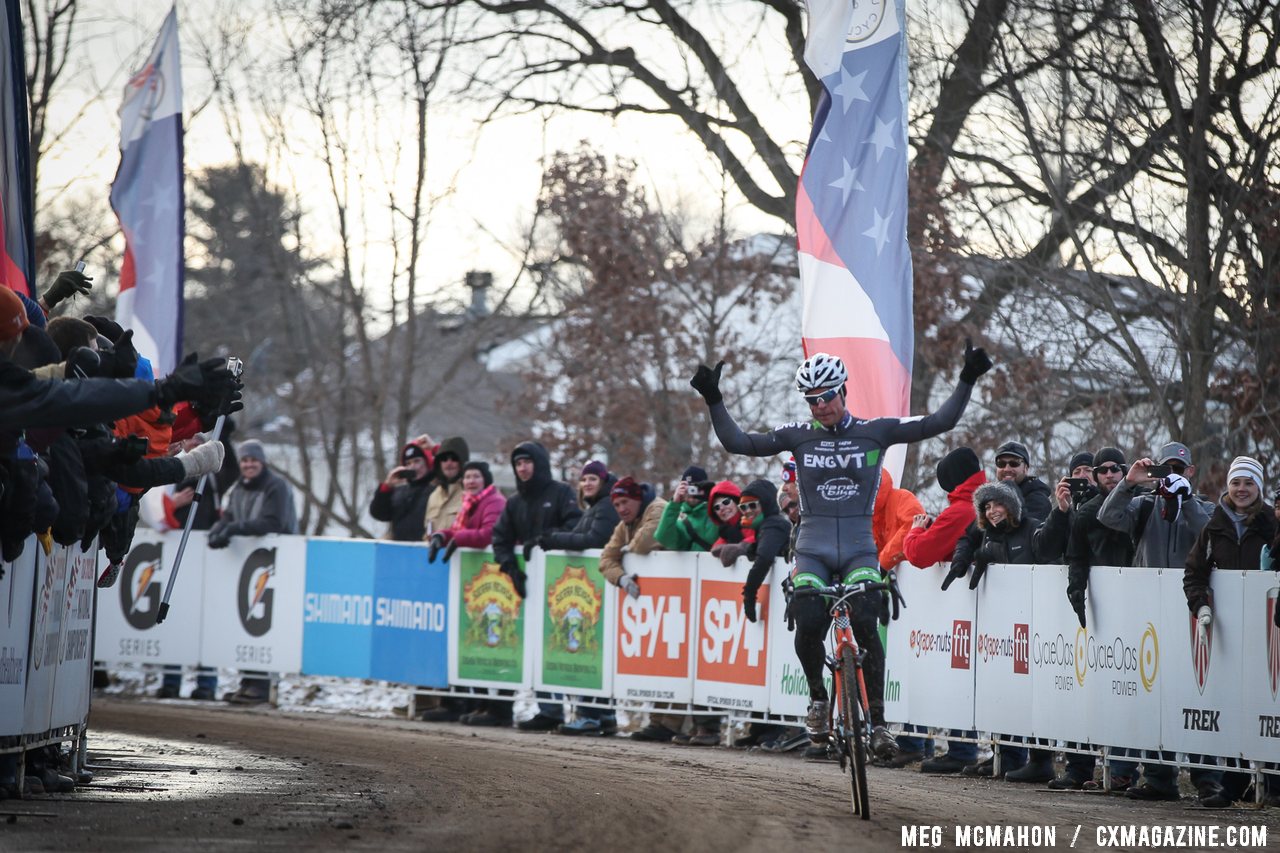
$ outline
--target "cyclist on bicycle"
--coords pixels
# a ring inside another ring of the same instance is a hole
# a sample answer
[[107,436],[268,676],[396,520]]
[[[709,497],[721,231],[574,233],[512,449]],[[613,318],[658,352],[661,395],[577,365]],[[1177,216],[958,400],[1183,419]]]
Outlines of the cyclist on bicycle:
[[[847,370],[840,358],[819,352],[804,360],[796,372],[796,386],[809,403],[812,420],[786,424],[766,433],[745,434],[726,410],[719,387],[724,361],[712,369],[700,364],[690,383],[706,400],[717,437],[728,451],[757,458],[790,451],[796,457],[801,519],[796,542],[792,580],[797,587],[882,580],[871,524],[884,453],[891,445],[921,441],[952,429],[963,414],[977,378],[993,366],[985,351],[967,344],[960,379],[954,392],[937,411],[915,421],[896,418],[857,419],[845,409]],[[791,611],[796,625],[795,649],[809,685],[810,699],[806,728],[816,744],[827,740],[829,698],[824,681],[824,640],[832,622],[826,604],[819,597],[794,598]],[[877,630],[879,600],[864,594],[851,599],[854,636],[866,653],[864,668],[873,733],[871,749],[880,759],[891,758],[897,744],[885,726],[883,697],[885,653]]]

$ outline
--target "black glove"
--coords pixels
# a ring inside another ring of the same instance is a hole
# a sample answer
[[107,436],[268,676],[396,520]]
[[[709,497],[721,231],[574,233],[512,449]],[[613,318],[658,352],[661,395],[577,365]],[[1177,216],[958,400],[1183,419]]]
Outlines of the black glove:
[[170,375],[156,382],[158,404],[163,408],[171,408],[177,401],[196,400],[206,404],[212,400],[215,406],[235,390],[237,382],[227,368],[225,359],[216,357],[199,362],[195,353],[190,353]]
[[722,402],[723,398],[719,388],[719,384],[725,362],[721,360],[716,365],[714,369],[709,368],[705,365],[699,365],[690,381],[690,385],[703,397],[708,406]]
[[960,376],[960,381],[971,385],[975,383],[977,378],[991,369],[993,362],[984,349],[980,347],[974,348],[970,339],[966,339],[966,347],[964,357],[964,364]]
[[968,585],[970,590],[976,590],[979,582],[989,565],[989,561],[983,558],[975,559],[973,571]]
[[429,537],[428,558],[428,562],[435,562],[438,553],[445,544],[444,537],[439,533],[434,533]]
[[967,574],[968,568],[960,565],[953,564],[951,569],[942,584],[941,589],[945,592],[955,580],[962,578]]
[[133,330],[128,330],[121,335],[118,341],[114,342],[114,354],[109,358],[104,360],[104,370],[103,375],[113,378],[127,379],[135,377],[138,364],[138,353],[132,341]]
[[522,599],[526,597],[526,574],[518,566],[513,559],[504,562],[501,566],[501,571],[510,577],[516,592]]
[[457,547],[457,541],[455,537],[449,540],[444,549],[442,557],[442,561],[446,563],[450,562],[453,554]]
[[1078,618],[1081,628],[1086,628],[1085,595],[1085,590],[1068,590],[1067,596],[1071,606]]
[[125,465],[131,465],[142,459],[149,449],[148,439],[131,434],[124,438],[117,438],[113,441],[112,456],[114,462]]
[[220,549],[228,547],[231,536],[226,532],[226,528],[220,526],[210,530],[207,539],[207,544],[210,549]]
[[75,347],[68,354],[65,362],[64,377],[68,379],[88,378],[98,376],[101,370],[101,360],[98,353],[86,347]]
[[538,535],[523,543],[522,554],[526,564],[531,558],[533,549],[537,547],[542,547],[542,537]]
[[114,344],[123,336],[124,330],[121,325],[108,317],[92,315],[83,318],[88,322],[97,330],[99,334],[105,337]]
[[79,294],[88,294],[93,287],[90,283],[93,279],[80,272],[72,270],[61,271],[54,282],[45,292],[42,297],[46,305],[51,309],[64,300]]
[[742,592],[742,596],[745,616],[749,622],[753,623],[757,622],[757,589],[744,585]]

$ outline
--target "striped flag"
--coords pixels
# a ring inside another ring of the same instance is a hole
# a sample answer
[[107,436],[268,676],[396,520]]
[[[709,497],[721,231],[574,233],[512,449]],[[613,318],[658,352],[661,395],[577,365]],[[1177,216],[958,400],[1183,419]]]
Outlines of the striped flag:
[[134,341],[140,354],[150,359],[158,376],[170,373],[181,356],[184,258],[183,133],[179,46],[175,5],[168,14],[149,58],[126,84],[121,111],[121,161],[111,189],[110,199],[127,243],[121,273],[116,319],[123,327],[134,329]]
[[907,75],[905,37],[905,0],[808,0],[810,25],[804,58],[823,86],[797,194],[797,232],[803,300],[802,334],[805,354],[823,351],[842,357],[850,371],[848,408],[859,418],[908,415],[913,352],[912,267],[906,236],[907,196]]
[[33,297],[34,266],[33,199],[23,33],[19,3],[8,2],[0,45],[0,283],[19,293]]

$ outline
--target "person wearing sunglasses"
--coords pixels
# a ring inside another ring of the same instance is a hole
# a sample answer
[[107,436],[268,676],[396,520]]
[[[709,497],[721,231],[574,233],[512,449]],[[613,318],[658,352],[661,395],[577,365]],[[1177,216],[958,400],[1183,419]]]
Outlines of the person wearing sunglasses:
[[[787,424],[763,433],[744,433],[727,410],[719,387],[724,361],[712,368],[700,364],[690,382],[707,403],[714,430],[722,445],[732,453],[757,457],[794,453],[801,508],[792,581],[798,586],[881,579],[872,525],[872,517],[884,454],[892,445],[920,441],[954,429],[966,407],[978,377],[991,369],[992,361],[984,350],[967,343],[957,388],[938,410],[914,421],[890,417],[861,419],[846,409],[848,372],[842,359],[825,353],[813,353],[798,366],[794,382],[809,409],[810,420]],[[829,711],[825,682],[824,641],[831,619],[825,603],[817,596],[794,599],[791,610],[796,624],[795,649],[809,685],[810,699],[807,727],[815,743],[826,742]],[[879,604],[869,596],[856,597],[853,632],[867,653],[865,672],[873,730],[872,749],[881,760],[891,758],[898,747],[883,718],[884,650],[878,634]]]
[[730,566],[741,556],[745,555],[755,532],[753,527],[743,525],[743,517],[738,504],[741,497],[741,490],[733,483],[727,480],[719,483],[712,489],[709,497],[710,513],[717,526],[718,537],[712,546],[711,553],[719,559],[723,565]]

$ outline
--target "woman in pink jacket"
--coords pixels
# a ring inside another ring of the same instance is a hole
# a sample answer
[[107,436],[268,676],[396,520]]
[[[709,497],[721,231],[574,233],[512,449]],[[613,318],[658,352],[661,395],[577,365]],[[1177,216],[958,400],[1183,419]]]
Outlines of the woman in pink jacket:
[[464,466],[462,479],[463,497],[462,506],[450,528],[435,533],[431,538],[430,560],[434,558],[438,548],[445,548],[444,559],[448,560],[456,547],[487,548],[491,543],[493,529],[506,504],[506,498],[494,484],[488,464],[482,461],[470,461]]

